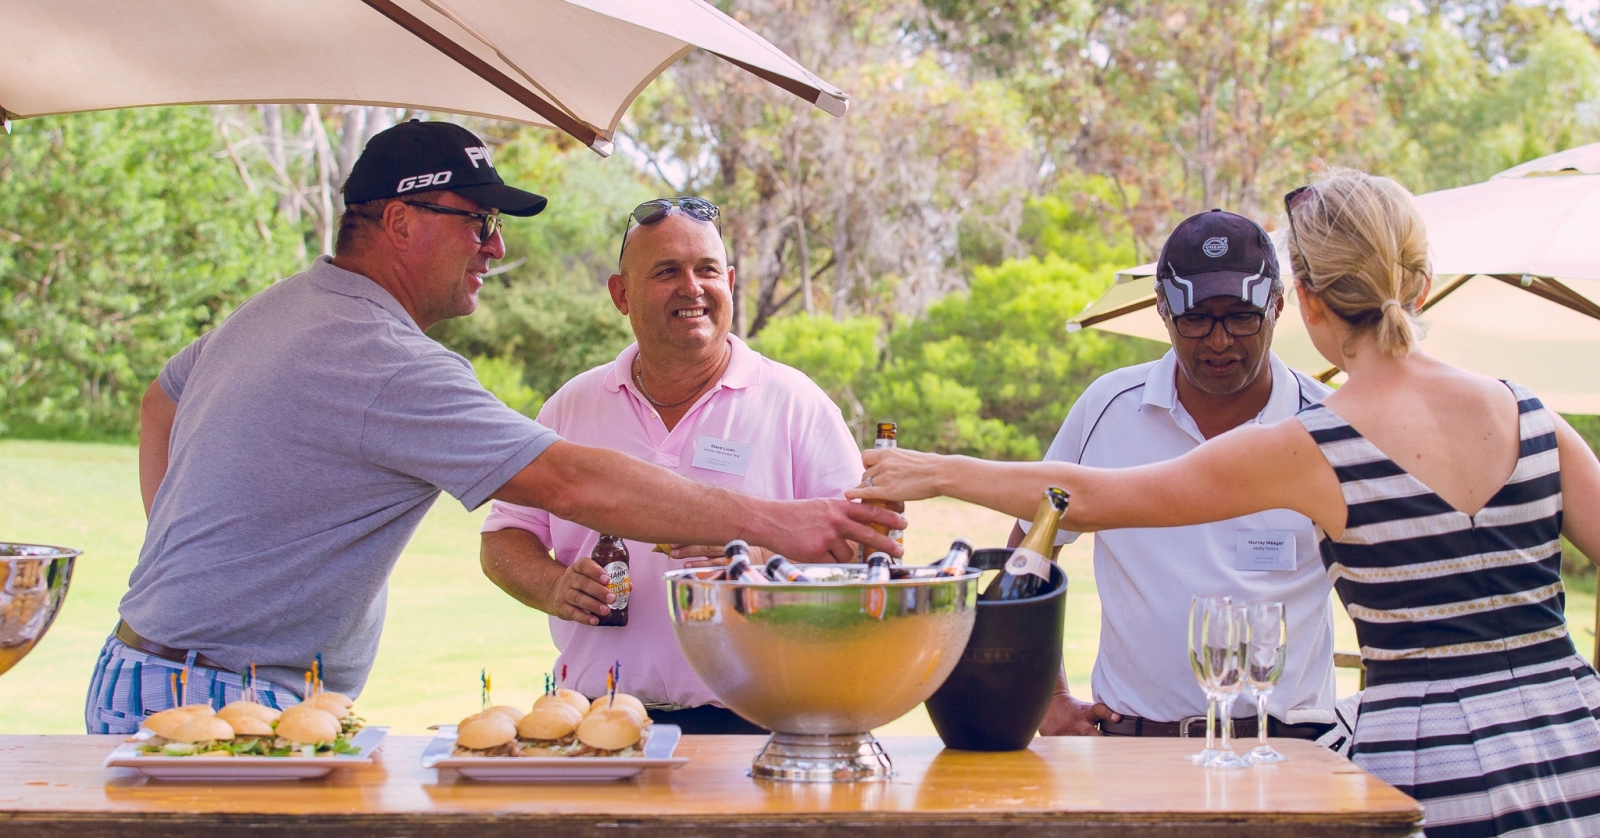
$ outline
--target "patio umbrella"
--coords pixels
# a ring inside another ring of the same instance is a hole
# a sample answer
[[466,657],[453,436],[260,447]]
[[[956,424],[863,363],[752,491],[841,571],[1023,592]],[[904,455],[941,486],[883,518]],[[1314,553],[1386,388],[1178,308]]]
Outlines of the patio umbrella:
[[[1565,413],[1600,414],[1600,302],[1600,146],[1599,142],[1541,158],[1507,170],[1482,183],[1417,196],[1415,202],[1427,225],[1435,274],[1433,288],[1420,317],[1427,327],[1422,347],[1436,357],[1483,374],[1517,381],[1535,391],[1548,406]],[[1168,335],[1154,307],[1154,262],[1119,272],[1113,287],[1067,324],[1068,332],[1088,327],[1164,341]],[[1313,349],[1290,293],[1272,347],[1290,365],[1328,381],[1336,371]],[[1289,265],[1283,229],[1273,234],[1281,265]]]
[[604,155],[611,153],[613,135],[626,109],[650,81],[697,46],[841,117],[849,99],[758,35],[702,0],[139,0],[0,0],[0,119],[140,106],[205,103],[331,103],[391,106],[457,113],[559,128]]

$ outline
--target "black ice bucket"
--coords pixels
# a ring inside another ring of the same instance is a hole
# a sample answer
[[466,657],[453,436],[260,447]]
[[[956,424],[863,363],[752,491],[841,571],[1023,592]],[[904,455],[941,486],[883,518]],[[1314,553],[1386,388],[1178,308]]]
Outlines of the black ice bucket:
[[[999,602],[978,601],[975,627],[960,662],[942,686],[925,703],[939,736],[948,748],[977,751],[1009,751],[1027,748],[1050,706],[1061,664],[1067,582],[1064,572],[1052,562],[1051,580],[1043,594],[1023,600]],[[969,566],[981,570],[1001,569],[1013,551],[1009,548],[975,550]]]

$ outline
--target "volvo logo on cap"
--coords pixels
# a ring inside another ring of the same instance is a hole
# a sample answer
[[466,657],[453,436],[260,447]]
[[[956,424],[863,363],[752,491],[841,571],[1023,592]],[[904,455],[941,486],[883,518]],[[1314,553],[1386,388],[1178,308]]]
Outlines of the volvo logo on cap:
[[1213,237],[1207,239],[1202,246],[1202,250],[1205,255],[1214,258],[1218,258],[1226,254],[1229,248],[1229,243],[1227,237]]

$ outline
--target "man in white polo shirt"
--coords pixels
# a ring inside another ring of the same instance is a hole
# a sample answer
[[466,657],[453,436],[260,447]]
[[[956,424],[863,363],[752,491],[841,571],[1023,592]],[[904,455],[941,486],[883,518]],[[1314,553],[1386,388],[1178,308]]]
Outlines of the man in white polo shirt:
[[[1094,734],[1156,736],[1203,733],[1206,702],[1188,661],[1186,625],[1193,594],[1230,594],[1236,602],[1277,599],[1285,604],[1289,643],[1283,677],[1269,699],[1269,735],[1318,739],[1333,728],[1335,693],[1330,582],[1321,562],[1311,521],[1295,512],[1276,510],[1209,524],[1183,527],[1109,530],[1095,534],[1095,581],[1103,607],[1100,643],[1092,678],[1093,703],[1069,695],[1064,678],[1041,731],[1048,735]],[[1269,349],[1283,294],[1275,251],[1264,229],[1240,215],[1214,210],[1185,219],[1166,241],[1158,262],[1157,304],[1174,347],[1160,360],[1115,371],[1096,380],[1075,403],[1044,459],[1115,469],[1178,458],[1209,438],[1250,422],[1273,424],[1324,398],[1331,389],[1286,367]],[[1282,544],[1269,561],[1237,547],[1247,532]],[[1236,736],[1256,735],[1254,702],[1236,704]],[[1071,543],[1079,534],[1063,532],[1057,544]],[[1012,543],[1019,541],[1025,524],[1018,524]]]
[[[718,208],[696,197],[648,201],[631,214],[616,274],[608,282],[614,304],[629,320],[637,341],[610,363],[576,376],[553,395],[540,412],[539,422],[571,441],[622,451],[699,482],[771,499],[835,498],[860,482],[863,469],[857,445],[832,400],[801,372],[763,357],[730,333],[733,275],[717,226]],[[606,669],[621,661],[621,688],[642,698],[656,720],[681,725],[686,733],[758,733],[762,730],[714,703],[715,697],[692,671],[674,639],[662,577],[665,570],[723,562],[721,545],[675,545],[668,556],[655,551],[652,544],[628,541],[631,583],[627,626],[598,626],[616,599],[600,566],[591,557],[601,534],[538,509],[496,502],[483,527],[482,562],[485,574],[516,599],[551,615],[551,633],[561,653],[555,669],[566,685],[592,697],[606,692]]]

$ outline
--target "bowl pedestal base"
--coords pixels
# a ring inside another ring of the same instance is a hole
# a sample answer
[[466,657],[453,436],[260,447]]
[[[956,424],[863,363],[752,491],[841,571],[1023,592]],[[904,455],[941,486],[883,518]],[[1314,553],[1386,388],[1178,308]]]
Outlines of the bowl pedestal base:
[[793,782],[840,783],[886,780],[894,775],[892,762],[880,743],[870,733],[850,734],[803,734],[775,732],[754,760],[750,774],[753,778]]

